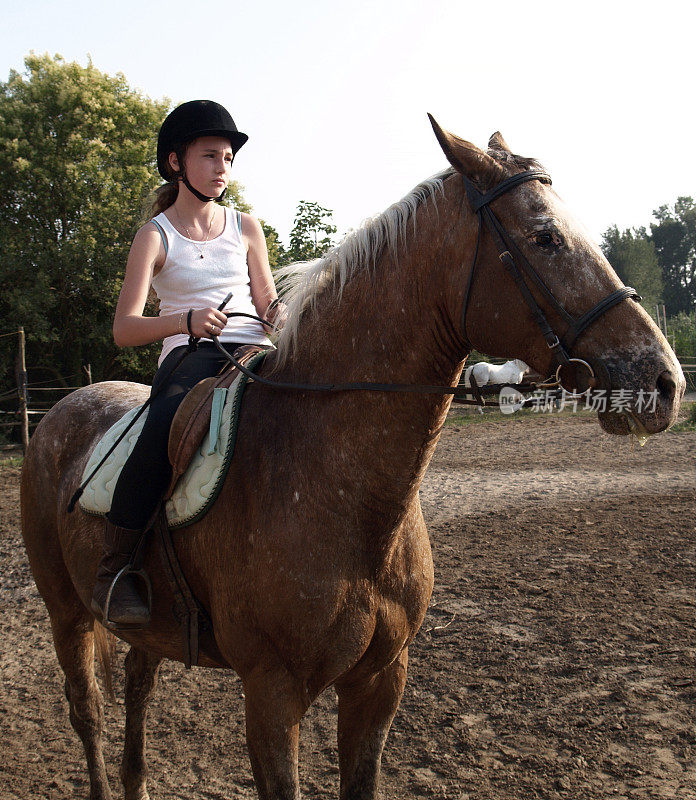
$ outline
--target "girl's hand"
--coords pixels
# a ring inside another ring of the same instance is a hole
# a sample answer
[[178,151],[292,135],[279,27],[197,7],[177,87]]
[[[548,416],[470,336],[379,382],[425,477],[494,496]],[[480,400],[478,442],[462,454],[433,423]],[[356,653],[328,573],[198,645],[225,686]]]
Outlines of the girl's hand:
[[191,316],[191,322],[190,326],[192,334],[198,338],[211,338],[220,334],[227,323],[227,318],[223,312],[211,307],[207,308],[194,310]]

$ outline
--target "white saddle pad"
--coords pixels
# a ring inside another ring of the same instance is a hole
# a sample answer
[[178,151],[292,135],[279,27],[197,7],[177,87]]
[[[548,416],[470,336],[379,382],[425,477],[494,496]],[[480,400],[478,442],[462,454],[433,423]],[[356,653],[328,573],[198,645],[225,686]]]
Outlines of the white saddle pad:
[[[239,407],[249,378],[240,374],[228,388],[215,389],[210,428],[197,452],[192,459],[186,472],[178,482],[171,497],[166,503],[166,515],[170,528],[184,527],[193,523],[204,515],[219,493],[230,465],[236,439]],[[147,416],[146,412],[136,422],[86,487],[80,499],[80,507],[88,513],[103,516],[110,510],[114,489],[124,463],[130,454],[139,436]],[[83,482],[139,411],[141,407],[135,407],[110,428],[96,446],[86,466],[82,478]]]

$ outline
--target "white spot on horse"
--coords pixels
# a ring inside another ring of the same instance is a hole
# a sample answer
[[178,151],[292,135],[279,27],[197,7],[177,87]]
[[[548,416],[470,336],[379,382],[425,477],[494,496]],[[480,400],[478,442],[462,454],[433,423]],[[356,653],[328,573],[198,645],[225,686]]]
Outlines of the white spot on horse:
[[550,229],[548,228],[558,227],[559,224],[554,217],[546,215],[534,215],[530,217],[530,221],[532,224],[532,231],[536,232],[540,232]]
[[300,498],[299,492],[296,491],[294,494],[294,501],[297,502],[299,501],[299,496]]
[[339,489],[338,492],[339,496],[343,497],[345,494],[345,493],[343,489]]

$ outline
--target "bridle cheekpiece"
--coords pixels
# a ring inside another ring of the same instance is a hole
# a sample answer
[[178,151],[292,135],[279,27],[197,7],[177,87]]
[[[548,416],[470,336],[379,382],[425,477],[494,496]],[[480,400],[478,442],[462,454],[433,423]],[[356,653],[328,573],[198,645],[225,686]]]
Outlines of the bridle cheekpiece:
[[[610,309],[628,297],[640,302],[641,298],[633,288],[624,286],[612,292],[579,317],[573,317],[556,298],[541,277],[516,245],[489,205],[497,198],[523,183],[534,180],[550,185],[552,181],[549,175],[541,170],[527,170],[507,178],[483,194],[465,175],[461,174],[466,193],[473,210],[478,215],[478,228],[476,244],[465,291],[461,320],[462,334],[469,347],[471,346],[466,333],[466,317],[482,232],[484,226],[493,239],[501,262],[514,281],[552,353],[556,367],[556,381],[560,380],[560,375],[563,368],[573,363],[579,364],[589,371],[590,381],[596,382],[594,370],[585,360],[569,356],[570,351],[580,334]],[[567,325],[566,331],[561,338],[554,331],[537,301],[523,273],[524,272]]]

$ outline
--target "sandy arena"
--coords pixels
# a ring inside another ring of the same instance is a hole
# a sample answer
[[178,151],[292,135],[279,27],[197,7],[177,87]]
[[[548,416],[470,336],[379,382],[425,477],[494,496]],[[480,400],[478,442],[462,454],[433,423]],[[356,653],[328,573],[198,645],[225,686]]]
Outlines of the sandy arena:
[[[696,800],[696,432],[670,432],[654,438],[642,449],[626,438],[605,435],[591,416],[526,413],[479,422],[458,422],[454,411],[420,493],[433,544],[436,584],[427,617],[410,651],[409,682],[383,756],[383,798],[450,798],[454,800],[610,800]],[[0,800],[88,798],[89,789],[81,746],[70,725],[47,615],[30,575],[19,532],[18,468],[0,468],[0,683]],[[231,672],[184,668],[167,661],[150,713],[148,750],[151,800],[212,800],[256,798],[245,748],[241,683]],[[304,798],[338,797],[335,698],[328,690],[311,709],[303,725],[300,770]],[[114,797],[121,796],[118,774],[123,722],[122,699],[106,709],[106,752]]]

